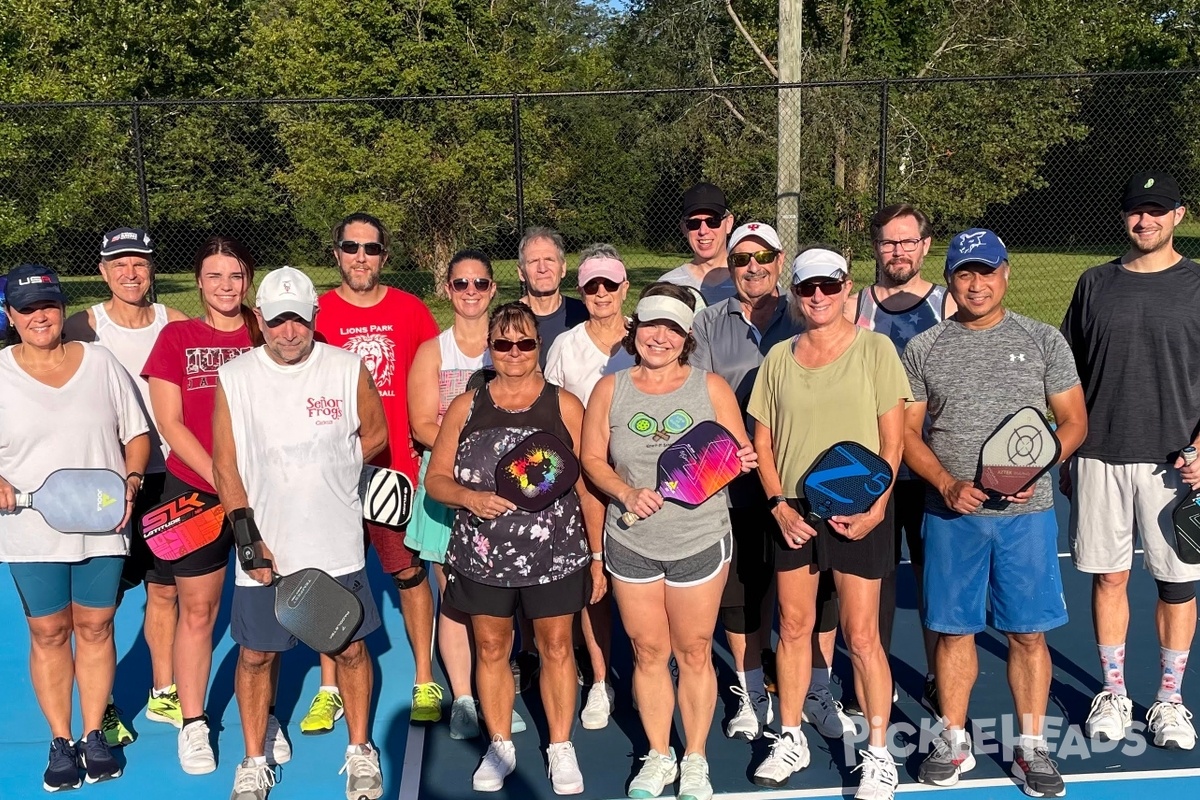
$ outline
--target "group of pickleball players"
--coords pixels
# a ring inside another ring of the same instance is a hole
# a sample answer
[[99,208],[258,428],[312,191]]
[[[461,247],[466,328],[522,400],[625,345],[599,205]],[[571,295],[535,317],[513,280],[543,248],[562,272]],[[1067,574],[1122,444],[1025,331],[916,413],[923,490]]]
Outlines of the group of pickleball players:
[[[633,651],[633,674],[624,682],[647,738],[628,796],[707,800],[713,795],[704,748],[719,697],[711,645],[719,619],[733,660],[737,712],[723,724],[728,738],[773,740],[752,774],[755,785],[781,788],[811,760],[806,736],[852,736],[854,713],[866,718],[857,799],[890,800],[899,781],[886,733],[895,691],[889,664],[900,554],[907,543],[921,610],[927,673],[922,702],[944,725],[920,766],[919,781],[949,787],[976,764],[965,722],[978,667],[974,636],[990,624],[1008,637],[1008,681],[1020,726],[1011,772],[1031,797],[1061,797],[1066,790],[1043,733],[1052,668],[1044,633],[1067,622],[1049,474],[1015,496],[991,497],[975,482],[981,444],[1013,411],[1029,405],[1051,416],[1061,453],[1060,488],[1071,500],[1070,544],[1074,568],[1093,576],[1092,604],[1102,684],[1084,724],[1086,735],[1111,742],[1130,733],[1134,709],[1124,676],[1129,576],[1137,543],[1156,586],[1161,678],[1145,719],[1154,746],[1192,750],[1196,735],[1180,692],[1196,622],[1195,585],[1200,569],[1178,558],[1170,512],[1200,477],[1179,451],[1200,442],[1200,266],[1175,251],[1173,234],[1186,212],[1172,176],[1144,171],[1128,181],[1118,204],[1130,248],[1120,257],[1082,273],[1059,330],[1004,307],[1014,264],[994,231],[972,228],[948,239],[942,287],[921,276],[932,243],[930,219],[907,203],[881,208],[869,222],[878,282],[855,288],[844,256],[819,244],[790,256],[770,224],[736,221],[720,188],[703,182],[684,192],[680,225],[694,258],[643,289],[630,319],[621,313],[630,281],[617,249],[598,243],[580,253],[577,299],[562,294],[567,255],[556,231],[532,227],[518,245],[522,299],[492,308],[497,287],[489,257],[471,249],[453,255],[445,276],[454,322],[443,332],[420,299],[379,282],[393,245],[386,225],[366,213],[351,214],[334,227],[330,249],[342,282],[320,296],[304,272],[287,266],[259,274],[247,247],[227,235],[206,239],[192,261],[204,311],[196,319],[152,301],[156,248],[146,231],[122,227],[102,237],[98,270],[112,296],[67,318],[68,296],[51,268],[25,263],[7,272],[8,345],[0,354],[0,559],[8,563],[28,621],[32,686],[52,736],[43,787],[51,792],[121,777],[112,749],[134,739],[113,703],[115,610],[127,590],[142,583],[152,676],[145,717],[176,726],[181,770],[201,775],[217,768],[205,707],[217,615],[231,549],[237,544],[230,633],[240,647],[234,684],[245,744],[233,776],[232,800],[265,799],[293,751],[273,706],[281,654],[297,641],[275,618],[271,576],[317,566],[359,597],[365,619],[347,648],[321,659],[321,685],[298,729],[325,734],[345,719],[347,799],[380,798],[384,785],[369,723],[374,667],[363,639],[382,624],[365,571],[368,544],[396,585],[415,668],[410,721],[438,724],[449,706],[449,736],[488,741],[470,781],[475,792],[499,791],[516,766],[514,693],[538,686],[547,721],[549,782],[559,795],[584,791],[572,730],[605,728],[618,698],[610,659],[614,601]],[[106,535],[59,534],[34,512],[7,513],[55,469],[108,468],[126,476],[126,524]],[[716,420],[737,438],[742,477],[695,508],[666,502],[655,488],[657,455],[698,422]],[[832,443],[849,440],[880,454],[897,477],[866,513],[815,522],[802,491],[803,475]],[[524,512],[495,492],[494,467],[513,443],[538,430],[554,434],[578,455],[583,476],[544,511]],[[153,555],[140,534],[144,512],[190,491],[224,506],[227,522],[216,540],[175,561]],[[406,529],[363,522],[357,484],[364,463],[405,472],[418,488]],[[831,664],[839,628],[854,672],[839,703],[830,693]],[[431,655],[435,638],[451,695],[435,680]],[[72,691],[78,689],[83,730],[73,729]],[[670,746],[676,705],[684,753]]]

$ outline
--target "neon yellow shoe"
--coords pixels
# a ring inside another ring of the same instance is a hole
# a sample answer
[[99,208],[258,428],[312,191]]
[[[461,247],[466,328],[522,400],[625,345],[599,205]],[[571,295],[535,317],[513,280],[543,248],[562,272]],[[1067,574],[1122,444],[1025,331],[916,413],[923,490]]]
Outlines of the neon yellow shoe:
[[344,714],[343,701],[339,693],[320,690],[310,704],[309,710],[300,723],[301,733],[305,735],[318,735],[327,733],[332,731],[337,720],[341,719]]
[[160,694],[152,690],[149,697],[145,714],[147,718],[153,721],[170,724],[177,728],[182,728],[182,714],[176,686],[173,684]]
[[120,709],[110,702],[107,706],[104,714],[101,727],[106,743],[111,747],[127,745],[134,741],[134,735],[123,723],[120,717]]
[[414,685],[410,723],[438,723],[442,717],[441,701],[443,696],[443,688],[435,682]]

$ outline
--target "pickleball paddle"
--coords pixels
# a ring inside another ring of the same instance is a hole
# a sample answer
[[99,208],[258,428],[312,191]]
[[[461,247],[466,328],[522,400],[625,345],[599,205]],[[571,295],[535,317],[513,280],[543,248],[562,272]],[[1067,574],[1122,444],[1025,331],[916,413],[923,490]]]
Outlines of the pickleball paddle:
[[210,496],[206,499],[199,492],[188,492],[150,510],[141,519],[143,538],[152,553],[163,560],[172,561],[177,560],[216,540],[220,534],[224,523],[225,511],[217,499]]
[[[1200,564],[1200,490],[1193,490],[1175,508],[1172,515],[1175,532],[1175,549],[1181,561],[1188,564]],[[1187,464],[1193,463],[1197,457],[1196,449],[1190,446],[1181,451],[1181,455]]]
[[368,465],[364,467],[360,477],[359,494],[363,509],[363,518],[369,521],[397,528],[405,528],[411,517],[412,501],[414,489],[411,479],[402,472]]
[[275,614],[279,623],[301,642],[320,653],[334,653],[340,651],[350,642],[363,620],[363,608],[357,596],[324,571],[314,568],[307,568],[285,576],[273,573],[272,585],[275,589]]
[[[530,513],[542,511],[571,490],[579,479],[579,463],[571,448],[551,433],[540,431],[526,437],[500,458],[494,471],[495,493],[513,503],[519,510]],[[472,514],[471,523],[477,526],[483,521]]]
[[16,492],[16,513],[28,508],[37,511],[51,528],[63,533],[94,534],[113,533],[125,516],[126,481],[120,474],[108,469],[73,468],[56,470],[49,475],[38,489],[28,493]]
[[[657,463],[657,491],[663,498],[688,507],[698,506],[716,494],[741,474],[741,460],[737,454],[741,446],[731,432],[715,421],[706,420],[698,423],[660,453]],[[640,519],[634,511],[625,511],[620,519],[627,527],[634,524]]]
[[1006,417],[984,443],[980,453],[976,484],[994,499],[1015,495],[1031,486],[1058,462],[1061,447],[1049,423],[1039,410],[1027,405]]
[[807,515],[810,520],[827,520],[835,516],[850,516],[865,513],[890,486],[894,476],[890,464],[870,449],[856,442],[842,441],[831,446],[812,466],[802,481],[803,492],[810,509]]

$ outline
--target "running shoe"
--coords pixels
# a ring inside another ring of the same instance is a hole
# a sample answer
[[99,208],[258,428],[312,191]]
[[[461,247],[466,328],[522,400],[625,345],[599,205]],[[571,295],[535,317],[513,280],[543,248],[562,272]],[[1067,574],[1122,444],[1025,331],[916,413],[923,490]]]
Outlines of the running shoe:
[[1090,710],[1084,726],[1085,734],[1090,738],[1105,742],[1122,740],[1132,725],[1132,702],[1130,698],[1110,691],[1103,691],[1096,695],[1092,702]]
[[383,795],[383,784],[378,753],[370,744],[352,745],[347,751],[344,764],[338,774],[347,773],[346,791],[347,800],[377,800]]
[[441,701],[443,696],[443,688],[435,682],[414,685],[412,695],[412,704],[410,714],[410,723],[438,723],[442,717]]
[[179,732],[177,738],[177,750],[181,768],[185,773],[195,775],[212,773],[216,768],[216,761],[210,738],[210,732],[206,719],[201,719],[184,726]]
[[182,712],[176,686],[173,684],[160,694],[151,690],[147,704],[145,715],[149,720],[170,724],[177,728],[182,728]]
[[120,778],[123,769],[113,756],[103,735],[99,730],[94,730],[76,745],[80,767],[86,771],[85,781],[90,784]]
[[234,784],[230,800],[266,800],[272,788],[275,784],[275,771],[265,763],[257,764],[252,757],[246,757],[236,769]]
[[661,795],[664,789],[675,781],[678,771],[674,750],[670,748],[666,754],[661,754],[652,749],[642,760],[643,766],[631,782],[627,793],[628,797],[643,800]]
[[77,752],[73,743],[61,736],[52,740],[49,752],[48,762],[43,778],[43,788],[49,792],[77,789],[81,786],[80,770]]
[[713,791],[709,777],[709,770],[708,763],[705,757],[697,753],[692,753],[684,757],[680,763],[679,770],[680,774],[679,783],[678,800],[710,800],[713,796]]
[[756,785],[772,788],[781,788],[786,786],[791,775],[807,767],[810,762],[810,755],[805,736],[801,733],[797,741],[789,732],[778,735],[766,730],[763,735],[774,740],[767,757],[756,769],[752,779]]
[[1155,735],[1153,741],[1155,746],[1170,749],[1192,750],[1196,741],[1196,732],[1191,722],[1192,714],[1182,703],[1173,703],[1160,701],[1153,704],[1147,713],[1148,730]]
[[336,721],[341,719],[344,714],[343,700],[340,693],[320,690],[311,702],[308,711],[300,723],[300,730],[303,735],[319,735],[331,732],[334,728]]
[[1031,748],[1018,745],[1014,749],[1014,760],[1012,766],[1012,773],[1023,785],[1024,792],[1030,797],[1059,797],[1065,793],[1065,785],[1055,762],[1049,758],[1047,749],[1043,747]]
[[515,747],[512,741],[505,741],[495,734],[482,761],[474,773],[472,779],[472,788],[479,792],[495,792],[503,788],[505,778],[515,770],[516,764],[516,756]]
[[562,795],[570,795],[579,794],[584,791],[584,783],[573,745],[570,741],[550,744],[547,751],[548,757],[548,774],[555,794]]
[[880,757],[873,754],[869,751],[859,751],[862,761],[854,769],[860,772],[860,783],[855,795],[855,800],[893,800],[898,783],[898,775],[896,765],[890,756]]
[[460,740],[474,738],[480,734],[480,729],[476,704],[474,698],[468,694],[455,699],[452,706],[450,724],[450,738]]
[[840,704],[834,700],[827,685],[813,685],[805,698],[802,713],[802,720],[811,723],[822,736],[829,738],[841,738],[848,733],[853,734],[856,729],[852,720],[843,712]]
[[292,751],[289,743],[285,737],[283,729],[275,715],[269,714],[264,739],[264,754],[267,759],[268,766],[272,767],[284,764],[290,761],[292,756]]
[[602,729],[606,727],[613,710],[615,699],[615,689],[609,684],[605,682],[592,684],[580,716],[582,727],[591,730]]
[[102,722],[101,729],[107,742],[110,747],[123,746],[131,743],[135,740],[132,732],[124,725],[120,716],[121,710],[110,701],[106,707]]
[[932,739],[932,748],[919,767],[918,780],[922,783],[945,787],[956,785],[961,775],[973,769],[976,765],[972,750],[972,745],[969,735],[958,747],[954,746],[946,735],[949,731],[944,731]]
[[737,738],[746,741],[754,741],[761,737],[765,728],[773,719],[773,711],[769,695],[750,695],[739,686],[730,686],[730,692],[739,698],[738,710],[726,725],[725,733],[728,738]]

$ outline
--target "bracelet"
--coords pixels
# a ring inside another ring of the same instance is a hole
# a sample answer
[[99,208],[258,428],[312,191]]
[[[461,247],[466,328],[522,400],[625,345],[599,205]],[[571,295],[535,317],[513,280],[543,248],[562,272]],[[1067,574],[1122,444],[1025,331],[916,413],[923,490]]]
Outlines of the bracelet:
[[603,552],[591,552],[591,560],[595,562],[601,562],[604,560],[604,556]]
[[126,476],[126,480],[136,477],[140,481],[144,481],[144,477],[143,473],[132,471]]

